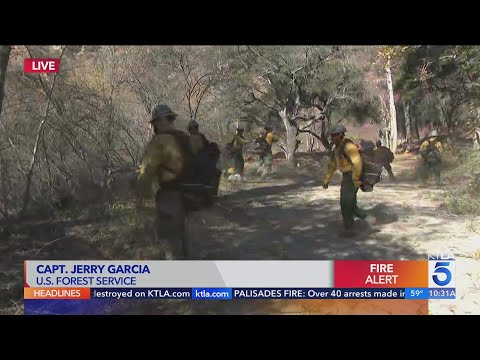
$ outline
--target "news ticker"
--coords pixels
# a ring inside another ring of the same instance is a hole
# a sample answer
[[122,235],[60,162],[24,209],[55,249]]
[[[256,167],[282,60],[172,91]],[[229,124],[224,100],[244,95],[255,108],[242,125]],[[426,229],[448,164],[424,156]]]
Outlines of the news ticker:
[[[225,295],[225,299],[250,298],[263,298],[261,297],[247,297],[246,293],[268,294],[268,298],[314,298],[333,299],[354,298],[391,299],[450,299],[455,298],[455,259],[453,254],[437,254],[428,256],[428,260],[378,260],[270,261],[74,261],[24,261],[24,299],[87,299],[102,298],[101,294],[106,291],[131,294],[131,298],[149,298],[150,294],[160,294],[152,298],[169,298],[170,291],[183,292],[182,298],[194,299],[199,298],[206,299],[210,296],[200,297],[198,290],[210,295],[209,288]],[[168,296],[159,296],[164,293]]]
[[25,299],[61,300],[74,299],[78,300],[99,299],[158,299],[183,300],[187,299],[200,300],[223,300],[246,299],[367,299],[421,299],[425,300],[432,299],[455,299],[456,288],[433,289],[425,288],[380,288],[376,289],[368,288],[240,288],[94,288],[27,288],[25,292]]

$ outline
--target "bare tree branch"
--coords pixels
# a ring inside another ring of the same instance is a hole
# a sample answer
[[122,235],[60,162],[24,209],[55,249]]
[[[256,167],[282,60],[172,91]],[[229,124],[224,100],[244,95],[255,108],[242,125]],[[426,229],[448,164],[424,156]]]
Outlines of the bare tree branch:
[[268,104],[261,99],[255,96],[255,95],[252,91],[250,94],[253,100],[258,102],[271,109],[275,111],[276,112],[280,111],[280,109],[276,108],[273,106]]
[[251,46],[248,48],[258,56],[258,58],[263,59],[268,64],[273,67],[276,71],[277,71],[281,70],[270,60],[262,55],[256,50],[254,46]]
[[316,123],[320,121],[320,118],[319,118],[315,116],[312,116],[308,118],[298,117],[295,120],[309,121],[302,127],[302,130],[304,130],[310,127]]
[[310,130],[301,129],[297,129],[298,132],[301,133],[307,133],[313,136],[318,139],[318,140],[322,142],[322,138],[317,134],[314,132]]

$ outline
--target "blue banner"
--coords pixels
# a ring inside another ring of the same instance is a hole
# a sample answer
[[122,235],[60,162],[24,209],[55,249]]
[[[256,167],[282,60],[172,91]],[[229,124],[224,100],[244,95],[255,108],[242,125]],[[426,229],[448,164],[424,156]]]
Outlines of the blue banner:
[[95,288],[91,290],[91,299],[166,299],[192,299],[192,288]]
[[232,299],[232,289],[228,288],[193,288],[192,291],[192,299],[209,300],[227,300]]
[[428,297],[429,299],[448,300],[456,299],[456,289],[454,288],[429,288],[428,291]]
[[403,299],[405,294],[405,289],[399,288],[386,288],[382,289],[378,288],[347,288],[343,289],[321,288],[234,288],[232,291],[233,299]]
[[429,295],[428,288],[406,288],[405,291],[405,299],[428,299]]
[[[342,289],[324,288],[95,288],[91,290],[91,299],[115,299],[119,300],[128,299],[180,299],[213,300],[252,299],[406,299],[406,289],[400,288],[346,288]],[[427,288],[424,293],[428,295]],[[410,289],[418,291],[419,289]]]
[[179,299],[212,300],[253,299],[364,299],[409,299],[413,300],[444,299],[455,299],[455,288],[447,288],[443,289],[431,288],[314,288],[94,288],[90,290],[91,292],[91,299],[113,299],[117,300],[136,299]]

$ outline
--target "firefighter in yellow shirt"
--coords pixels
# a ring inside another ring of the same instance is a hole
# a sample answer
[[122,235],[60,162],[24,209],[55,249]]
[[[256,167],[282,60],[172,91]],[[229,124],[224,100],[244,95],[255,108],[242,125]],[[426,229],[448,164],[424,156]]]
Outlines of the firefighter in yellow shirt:
[[235,170],[235,174],[238,174],[243,177],[245,162],[243,154],[244,149],[244,145],[252,142],[244,138],[243,133],[244,135],[244,128],[237,128],[236,133],[233,139],[232,157],[234,170]]
[[272,147],[273,143],[279,140],[278,136],[274,132],[272,126],[265,126],[265,132],[258,138],[256,143],[258,148],[258,158],[256,166],[257,171],[259,172],[263,165],[263,171],[261,175],[265,176],[271,173],[273,158]]
[[185,222],[186,212],[183,195],[179,185],[188,170],[186,164],[185,155],[180,144],[181,139],[188,144],[188,135],[174,127],[174,122],[177,116],[167,105],[159,104],[153,110],[150,122],[154,132],[154,136],[147,145],[139,172],[138,178],[139,182],[138,204],[141,208],[148,198],[154,197],[156,206],[155,229],[155,237],[156,243],[160,248],[164,259],[174,259],[189,258],[189,249],[185,237]]
[[442,155],[444,151],[443,146],[439,139],[438,131],[434,130],[429,134],[429,138],[422,143],[419,150],[424,162],[424,169],[422,179],[425,184],[427,183],[432,174],[435,178],[437,185],[440,185],[441,181]]
[[342,216],[345,228],[349,232],[352,230],[354,222],[354,216],[363,219],[367,216],[364,210],[360,209],[357,204],[357,194],[358,190],[362,185],[361,181],[362,167],[362,160],[357,146],[352,142],[345,138],[346,129],[343,125],[337,124],[330,129],[329,133],[332,142],[335,146],[332,152],[328,167],[328,171],[323,180],[323,188],[327,190],[330,181],[335,171],[339,170],[343,173],[342,178],[340,194],[340,203]]
[[264,175],[269,174],[271,171],[273,159],[272,147],[273,143],[278,141],[279,140],[278,136],[274,133],[273,128],[270,126],[266,126],[265,129],[266,134],[265,136],[268,147],[265,155],[263,158],[263,163],[265,170],[263,174]]

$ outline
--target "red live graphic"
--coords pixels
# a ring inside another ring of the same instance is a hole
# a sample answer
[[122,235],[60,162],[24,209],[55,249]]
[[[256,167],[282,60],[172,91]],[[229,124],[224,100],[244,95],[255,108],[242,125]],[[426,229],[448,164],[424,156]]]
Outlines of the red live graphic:
[[34,59],[30,58],[28,59],[24,59],[24,73],[58,73],[60,69],[60,59]]

